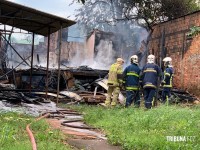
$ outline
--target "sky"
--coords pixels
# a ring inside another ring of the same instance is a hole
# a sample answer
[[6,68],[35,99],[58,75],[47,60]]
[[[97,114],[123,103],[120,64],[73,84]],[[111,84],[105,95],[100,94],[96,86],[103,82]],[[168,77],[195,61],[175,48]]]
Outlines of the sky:
[[73,0],[8,0],[10,1],[33,8],[47,13],[51,13],[51,14],[55,15],[68,19],[73,20],[75,19],[74,14],[75,16],[75,9],[77,9],[81,7],[81,4],[76,2],[73,3],[75,4],[72,4]]
[[[71,20],[75,20],[75,9],[77,9],[81,7],[83,5],[77,2],[71,3],[74,1],[72,0],[7,0],[21,5],[22,5],[36,9],[40,11],[48,13],[61,17]],[[25,37],[20,34],[13,34],[14,37],[16,37],[16,39],[25,39],[23,38]]]

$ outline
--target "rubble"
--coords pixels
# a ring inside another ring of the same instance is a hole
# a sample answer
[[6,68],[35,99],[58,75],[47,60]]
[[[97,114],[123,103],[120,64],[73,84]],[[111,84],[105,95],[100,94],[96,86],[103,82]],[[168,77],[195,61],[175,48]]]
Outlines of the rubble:
[[[46,70],[40,67],[34,68],[32,74],[32,85],[29,84],[30,80],[29,81],[30,70],[21,70],[15,71],[16,85],[12,84],[7,84],[0,83],[0,94],[1,108],[8,110],[8,106],[16,108],[22,107],[22,112],[29,113],[35,116],[37,116],[43,112],[47,111],[56,111],[56,104],[52,101],[55,101],[55,98],[59,98],[59,102],[63,102],[68,105],[82,103],[93,104],[95,105],[104,103],[107,93],[107,89],[108,89],[106,76],[109,71],[103,70],[97,70],[89,68],[86,66],[82,66],[77,68],[69,68],[63,69],[62,67],[60,81],[61,82],[60,87],[60,92],[56,95],[57,83],[57,70],[53,69],[49,70],[49,83],[48,87],[44,86],[46,85]],[[187,92],[176,89],[172,89],[172,96],[170,99],[170,103],[198,103],[196,97]],[[119,103],[123,105],[125,101],[125,91],[121,91],[119,95]],[[158,95],[158,99],[161,100],[162,89],[159,89]],[[11,76],[14,74],[8,74]],[[8,79],[12,78],[8,76]],[[14,80],[9,81],[9,83]],[[30,87],[31,85],[31,91],[29,87]]]

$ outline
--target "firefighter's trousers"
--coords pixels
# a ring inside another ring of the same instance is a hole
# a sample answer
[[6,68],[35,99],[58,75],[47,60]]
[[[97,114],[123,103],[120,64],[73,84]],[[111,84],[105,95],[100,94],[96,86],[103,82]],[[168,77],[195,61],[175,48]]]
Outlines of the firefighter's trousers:
[[[115,106],[117,104],[118,100],[119,92],[120,92],[120,88],[117,86],[108,86],[108,88],[107,95],[108,93],[105,103],[105,105],[110,106],[108,105]],[[113,94],[113,98],[112,96]]]
[[167,101],[168,103],[170,96],[171,98],[171,88],[167,87],[164,87],[162,93],[162,103],[165,103]]
[[141,106],[140,105],[140,98],[139,91],[137,90],[127,90],[126,93],[126,102],[125,107],[126,107],[130,106],[134,101],[134,106],[137,107]]
[[147,109],[151,109],[152,105],[153,97],[154,99],[156,90],[155,88],[145,88],[144,90],[144,94],[145,106]]

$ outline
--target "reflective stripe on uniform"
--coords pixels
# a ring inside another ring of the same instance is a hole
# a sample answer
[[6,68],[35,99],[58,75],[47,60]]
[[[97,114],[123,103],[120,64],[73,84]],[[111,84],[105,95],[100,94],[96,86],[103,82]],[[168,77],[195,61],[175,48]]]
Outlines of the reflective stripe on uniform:
[[152,69],[146,69],[148,70],[144,70],[144,72],[153,72],[157,73],[157,71]]
[[165,85],[162,87],[170,87],[171,89],[172,85],[171,84],[169,85]]
[[136,87],[126,87],[126,90],[138,90],[140,88]]
[[170,76],[170,73],[166,73],[163,75]]
[[144,85],[144,89],[146,87],[151,87],[156,88],[156,86],[151,84],[148,84]]
[[135,73],[131,72],[127,73],[127,76],[132,76],[130,75],[134,76],[139,77],[139,75]]

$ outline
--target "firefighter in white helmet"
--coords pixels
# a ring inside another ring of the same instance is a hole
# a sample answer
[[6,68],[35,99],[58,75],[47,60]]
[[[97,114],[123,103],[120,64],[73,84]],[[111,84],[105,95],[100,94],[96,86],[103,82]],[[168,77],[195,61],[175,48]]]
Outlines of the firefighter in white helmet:
[[131,64],[125,68],[124,72],[123,73],[125,86],[126,92],[126,100],[125,107],[127,107],[131,105],[134,100],[134,105],[135,107],[139,107],[140,105],[139,87],[139,75],[141,70],[140,69],[138,66],[138,57],[137,55],[133,55],[132,57],[131,55],[130,62]]
[[145,106],[148,109],[152,108],[152,103],[155,97],[158,81],[161,77],[161,68],[156,64],[155,63],[155,56],[153,55],[149,55],[147,58],[147,63],[143,68],[141,72],[141,77],[144,94]]
[[173,76],[174,72],[172,64],[172,58],[170,57],[165,57],[163,60],[165,69],[163,79],[161,83],[163,87],[162,96],[162,101],[164,104],[166,101],[168,105],[169,99],[171,96],[171,92],[172,84]]
[[[117,103],[120,90],[121,85],[122,87],[123,81],[123,71],[122,66],[124,62],[125,61],[121,58],[117,58],[117,59],[116,63],[112,64],[109,70],[108,79],[108,89],[107,94],[108,94],[106,99],[105,101],[105,105],[108,106],[116,106]],[[111,100],[111,98],[113,94],[113,98]]]
[[147,63],[150,64],[154,64],[155,62],[155,56],[151,54],[151,56],[150,54],[147,58]]

